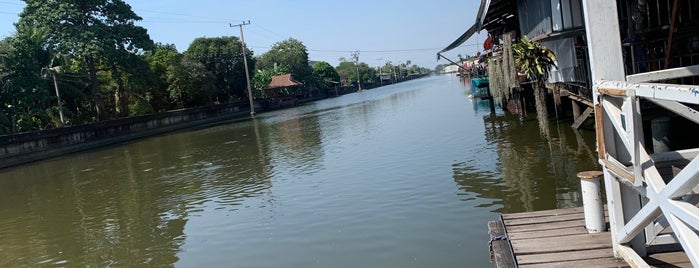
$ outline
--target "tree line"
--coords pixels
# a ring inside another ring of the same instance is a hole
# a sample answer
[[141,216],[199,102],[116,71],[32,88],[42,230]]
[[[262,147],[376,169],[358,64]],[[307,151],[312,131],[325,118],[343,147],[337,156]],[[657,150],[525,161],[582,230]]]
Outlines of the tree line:
[[[124,0],[64,0],[60,1],[22,0],[27,4],[15,25],[17,33],[0,41],[0,134],[38,130],[185,108],[237,101],[247,99],[245,72],[243,65],[243,46],[236,36],[196,38],[184,52],[179,52],[175,45],[156,43],[150,38],[146,29],[134,24],[141,19]],[[265,97],[263,90],[275,75],[290,73],[307,88],[324,89],[343,81],[346,86],[355,82],[359,76],[360,83],[375,83],[381,73],[389,73],[402,78],[429,72],[426,68],[410,65],[410,61],[394,65],[389,62],[384,66],[374,69],[364,63],[342,59],[336,68],[326,62],[309,63],[307,48],[301,41],[292,38],[273,44],[269,51],[257,56],[249,49],[245,49],[255,98]]]

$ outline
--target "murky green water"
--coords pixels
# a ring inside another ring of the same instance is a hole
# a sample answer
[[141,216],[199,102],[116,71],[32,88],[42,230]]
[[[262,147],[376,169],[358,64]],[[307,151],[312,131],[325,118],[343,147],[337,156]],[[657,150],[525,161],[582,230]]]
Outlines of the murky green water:
[[596,169],[593,132],[575,133],[565,124],[551,124],[551,141],[542,140],[534,116],[521,121],[515,116],[489,115],[487,103],[477,104],[467,98],[465,86],[452,76],[439,76],[357,93],[286,110],[258,115],[257,119],[228,122],[215,126],[175,133],[0,171],[0,267],[35,266],[66,266],[297,267],[488,267],[487,221],[495,219],[498,213],[580,206],[578,171]]

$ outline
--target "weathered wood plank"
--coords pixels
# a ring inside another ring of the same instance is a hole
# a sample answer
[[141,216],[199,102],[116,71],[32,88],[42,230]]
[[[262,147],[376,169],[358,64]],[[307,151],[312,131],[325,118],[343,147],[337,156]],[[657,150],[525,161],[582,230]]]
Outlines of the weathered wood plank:
[[512,246],[515,253],[518,256],[522,254],[529,254],[548,253],[570,251],[608,248],[611,244],[611,236],[607,233],[597,233],[595,234],[584,234],[567,236],[564,240],[560,237],[556,237],[538,238],[522,240],[515,240],[511,241]]
[[521,225],[515,226],[507,226],[508,233],[525,232],[535,231],[550,230],[555,233],[555,230],[568,228],[575,227],[585,227],[584,219],[579,220],[575,220],[569,221],[540,224]]
[[574,208],[568,208],[548,210],[543,211],[525,212],[507,214],[503,214],[502,217],[505,220],[524,218],[551,216],[570,214],[578,214],[583,212],[583,207],[576,207]]
[[517,257],[517,261],[519,265],[526,265],[546,263],[560,262],[582,260],[593,260],[603,258],[614,258],[614,256],[610,244],[610,248],[587,250],[581,250],[564,252],[554,253],[519,255]]
[[545,216],[530,218],[524,218],[504,220],[507,227],[522,225],[539,224],[568,221],[584,219],[584,214],[580,213],[573,214],[555,215],[549,216]]
[[610,258],[600,258],[602,259],[582,260],[571,261],[557,262],[545,263],[526,265],[521,265],[518,267],[527,268],[552,268],[559,267],[563,268],[576,267],[603,267],[601,268],[610,267],[630,267],[627,263],[622,260],[618,259]]
[[512,240],[520,240],[536,238],[556,237],[572,235],[581,234],[587,234],[587,231],[584,226],[576,226],[578,227],[573,227],[558,229],[554,232],[550,230],[545,230],[522,232],[514,232],[516,233],[509,232],[508,237]]
[[490,249],[491,259],[496,265],[496,267],[516,267],[513,253],[509,243],[510,243],[507,239],[507,235],[505,231],[504,225],[502,221],[488,221],[488,227],[490,238]]
[[[582,208],[570,208],[545,211],[518,213],[502,215],[510,244],[516,258],[516,263],[521,267],[630,267],[622,260],[614,258],[611,247],[611,235],[607,232],[596,234],[587,234],[584,225],[584,217]],[[691,263],[684,252],[672,252],[670,253],[655,253],[644,259],[653,267],[692,267]],[[605,215],[608,215],[605,205]]]

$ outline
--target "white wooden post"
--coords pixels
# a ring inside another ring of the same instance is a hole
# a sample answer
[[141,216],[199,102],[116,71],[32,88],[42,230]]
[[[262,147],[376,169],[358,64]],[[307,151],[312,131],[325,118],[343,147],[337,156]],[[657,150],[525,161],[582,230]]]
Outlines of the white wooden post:
[[[627,81],[624,69],[616,1],[602,0],[588,0],[583,2],[583,11],[586,28],[586,38],[589,54],[591,76],[593,83],[593,99],[596,109],[600,109],[600,103],[598,87],[603,80],[620,81]],[[625,223],[641,209],[641,196],[626,187],[620,187],[616,179],[607,169],[603,161],[606,153],[614,157],[629,156],[622,141],[618,141],[613,133],[614,129],[605,119],[604,125],[598,122],[597,126],[597,137],[605,139],[602,144],[606,148],[599,154],[605,176],[605,184],[612,187],[607,188],[607,198],[610,217],[611,231],[615,256],[619,257],[619,245],[615,237],[618,231],[622,230]],[[645,235],[641,235],[633,240],[629,243],[640,256],[645,256]],[[614,121],[616,118],[607,118]]]

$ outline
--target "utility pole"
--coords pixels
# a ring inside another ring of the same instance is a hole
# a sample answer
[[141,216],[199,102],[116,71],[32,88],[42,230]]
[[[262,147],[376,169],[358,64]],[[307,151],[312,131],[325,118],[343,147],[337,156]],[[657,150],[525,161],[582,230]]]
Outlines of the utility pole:
[[382,60],[383,62],[383,58],[378,58],[375,60],[379,61],[379,66],[377,68],[378,73],[380,82],[380,85],[383,86],[382,67],[380,66],[381,62]]
[[49,71],[52,75],[53,80],[56,94],[58,103],[59,115],[61,123],[61,127],[65,126],[65,122],[63,113],[62,102],[60,94],[56,76],[58,71],[60,70],[60,69],[59,65],[55,67],[49,68]]
[[250,108],[250,112],[251,116],[255,115],[253,99],[250,82],[249,73],[246,56],[246,49],[243,32],[243,28],[242,26],[251,24],[249,20],[236,25],[230,24],[230,27],[239,27],[240,31],[243,60],[245,72],[245,76],[247,84],[247,90],[249,101]]
[[361,86],[359,70],[358,61],[359,55],[359,51],[357,50],[352,53],[352,56],[355,60],[355,64],[357,72],[358,92],[362,90]]

